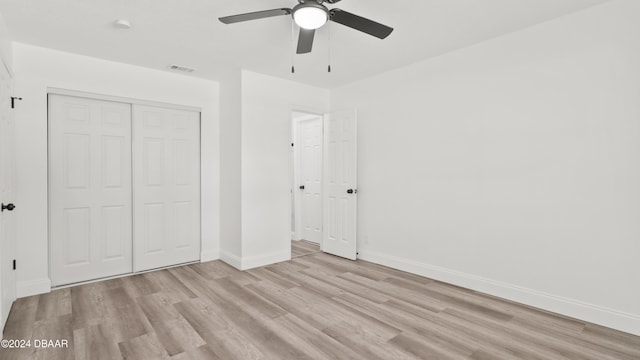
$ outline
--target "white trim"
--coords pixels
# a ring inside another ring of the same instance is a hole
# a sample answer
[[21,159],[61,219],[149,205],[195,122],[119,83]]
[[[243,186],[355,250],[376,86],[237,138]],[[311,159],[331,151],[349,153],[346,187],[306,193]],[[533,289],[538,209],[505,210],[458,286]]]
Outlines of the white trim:
[[47,293],[51,291],[51,282],[49,278],[43,278],[39,279],[25,281],[18,281],[16,284],[16,292],[17,298],[27,297],[29,296]]
[[437,280],[517,302],[534,307],[630,333],[636,335],[640,335],[640,315],[632,314],[539,291],[486,278],[407,259],[361,249],[357,258]]
[[220,260],[232,266],[237,269],[241,270],[241,258],[237,256],[223,250],[220,250]]
[[294,111],[291,112],[292,128],[292,142],[295,146],[292,146],[292,155],[291,172],[290,170],[292,184],[291,185],[291,195],[293,198],[293,208],[291,209],[294,221],[292,239],[302,239],[301,203],[301,197],[299,192],[300,178],[300,150],[299,152],[300,130],[299,121],[296,120],[294,116]]
[[290,248],[287,250],[274,252],[266,254],[247,257],[241,258],[241,266],[240,270],[246,270],[276,263],[291,260],[291,252]]
[[200,262],[206,262],[210,261],[217,260],[220,258],[220,251],[217,247],[216,249],[202,250],[200,256]]
[[134,105],[140,105],[164,108],[175,110],[179,110],[197,112],[201,113],[202,109],[198,107],[167,103],[140,99],[100,94],[82,91],[58,88],[54,87],[47,87],[47,93],[61,95],[85,98],[96,100],[101,100],[115,102],[126,103]]

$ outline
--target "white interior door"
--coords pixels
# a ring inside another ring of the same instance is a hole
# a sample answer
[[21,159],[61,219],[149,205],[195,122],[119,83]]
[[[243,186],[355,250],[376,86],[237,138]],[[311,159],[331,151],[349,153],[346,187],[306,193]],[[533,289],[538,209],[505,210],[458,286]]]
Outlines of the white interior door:
[[354,260],[356,259],[356,197],[357,191],[356,187],[357,161],[357,127],[356,114],[354,110],[334,112],[326,115],[324,122],[324,216],[324,228],[322,245],[322,251]]
[[15,213],[9,209],[14,201],[15,179],[15,130],[13,116],[11,108],[12,80],[2,62],[0,60],[0,202],[9,207],[0,213],[0,331],[3,328],[16,295],[16,285],[15,272],[13,268],[13,259],[15,259]]
[[134,129],[134,255],[134,270],[140,271],[194,261],[200,259],[200,113],[139,105],[133,105]]
[[52,286],[61,285],[132,272],[131,147],[131,108],[129,104],[58,95],[49,95],[49,227]]
[[301,196],[301,211],[302,239],[320,244],[322,237],[322,140],[322,118],[320,116],[299,122],[300,136],[300,183],[303,188],[299,189]]

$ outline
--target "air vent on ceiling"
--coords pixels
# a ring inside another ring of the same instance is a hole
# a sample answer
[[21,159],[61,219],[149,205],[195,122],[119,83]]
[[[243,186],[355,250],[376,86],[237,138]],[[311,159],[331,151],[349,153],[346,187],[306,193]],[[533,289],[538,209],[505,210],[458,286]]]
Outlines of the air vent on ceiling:
[[172,70],[186,72],[190,73],[195,71],[196,69],[184,66],[172,64],[168,67]]

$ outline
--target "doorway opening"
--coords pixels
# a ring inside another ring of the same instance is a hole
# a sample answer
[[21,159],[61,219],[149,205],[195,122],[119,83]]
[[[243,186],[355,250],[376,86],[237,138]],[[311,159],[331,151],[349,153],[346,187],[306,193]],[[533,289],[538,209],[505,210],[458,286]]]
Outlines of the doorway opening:
[[323,222],[323,210],[322,206],[323,192],[323,115],[297,111],[293,111],[291,115],[292,119],[292,141],[291,154],[292,170],[291,188],[292,240],[302,240],[320,245],[322,240]]

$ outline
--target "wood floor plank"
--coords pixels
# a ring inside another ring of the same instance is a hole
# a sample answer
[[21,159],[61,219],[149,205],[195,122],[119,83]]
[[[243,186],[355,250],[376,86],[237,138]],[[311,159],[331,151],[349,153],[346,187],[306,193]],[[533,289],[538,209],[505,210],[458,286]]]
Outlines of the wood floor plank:
[[65,315],[71,314],[71,298],[70,289],[66,288],[67,289],[60,289],[41,295],[38,302],[38,306],[35,320],[40,321]]
[[190,349],[204,345],[204,341],[191,326],[172,305],[160,302],[154,294],[138,298],[138,304],[149,321],[162,345],[170,356],[175,355]]
[[119,342],[119,349],[124,360],[169,360],[170,356],[165,350],[158,338],[152,333],[133,338],[127,341]]
[[212,350],[210,346],[205,344],[195,349],[191,349],[185,352],[176,355],[171,357],[172,360],[225,360],[220,357]]
[[162,290],[161,286],[153,280],[153,277],[148,273],[144,273],[125,277],[121,278],[122,286],[127,292],[131,298],[135,298],[146,295],[156,293]]
[[[282,272],[276,272],[281,276],[293,282],[301,284],[301,285],[297,287],[303,287],[315,291],[325,297],[337,296],[347,291],[345,289],[338,288],[327,282],[323,280],[320,280],[302,271],[298,271],[296,272],[288,272],[290,273]],[[278,270],[267,269],[270,271],[276,271]]]
[[503,321],[508,321],[514,318],[512,314],[502,311],[494,309],[481,303],[475,302],[467,298],[452,296],[441,292],[435,291],[431,288],[430,284],[426,285],[426,286],[402,279],[393,277],[389,277],[382,281],[395,285],[399,288],[411,291],[412,293],[417,294],[441,301],[442,303],[446,303],[448,307],[457,307],[466,309],[470,311],[480,313],[485,316],[494,318]]
[[277,305],[261,297],[256,295],[250,291],[228,279],[220,279],[215,281],[217,286],[225,289],[231,296],[244,305],[261,313],[268,317],[273,318],[286,314],[286,311]]
[[74,330],[73,342],[74,348],[74,352],[76,360],[117,360],[122,359],[122,355],[113,335],[108,328],[100,324],[88,326],[80,329]]
[[302,240],[303,241],[292,241],[292,258],[309,255],[320,252],[319,246],[314,243]]
[[264,268],[256,268],[246,271],[262,281],[269,281],[274,283],[282,287],[287,288],[291,288],[296,287],[302,285],[273,272],[268,270]]
[[178,296],[182,298],[193,298],[197,297],[195,293],[181,281],[171,272],[168,270],[157,271],[149,274],[160,285],[162,289],[166,290],[170,290],[174,292]]
[[460,354],[458,349],[451,350],[449,346],[442,346],[441,343],[437,343],[432,341],[425,341],[425,339],[416,334],[406,332],[398,335],[389,341],[389,343],[394,345],[401,351],[406,352],[419,358],[447,359],[456,360],[463,360],[468,358],[473,352],[466,354]]
[[455,286],[364,261],[351,261],[320,252],[318,245],[307,242],[292,242],[292,260],[246,271],[240,271],[220,261],[194,264],[55,290],[50,293],[19,299],[13,304],[4,332],[4,339],[70,339],[69,348],[0,349],[0,360],[62,359],[76,360],[129,359],[215,360],[326,359],[473,359],[477,360],[536,359],[640,360],[640,337]]
[[223,309],[208,301],[201,299],[193,299],[188,301],[183,302],[173,305],[176,309],[185,320],[191,325],[194,330],[200,334],[207,332],[212,332],[223,331],[230,328],[230,323],[222,313]]
[[44,320],[36,321],[34,324],[33,339],[43,340],[47,340],[58,341],[66,340],[70,347],[59,347],[55,348],[41,347],[34,347],[33,359],[68,360],[75,359],[75,354],[71,342],[73,339],[73,330],[71,313],[54,318],[48,318]]
[[40,296],[31,296],[15,300],[13,304],[7,320],[5,326],[3,334],[4,339],[30,339],[33,333],[33,325],[36,320],[37,310],[40,298]]
[[342,278],[367,287],[375,291],[376,290],[381,293],[386,295],[391,298],[401,300],[432,311],[437,312],[441,311],[448,306],[438,299],[426,295],[421,293],[417,293],[388,282],[382,281],[377,282],[351,273],[338,275]]
[[74,329],[100,324],[107,315],[107,311],[105,303],[104,296],[100,287],[93,284],[88,284],[71,288],[72,317]]
[[238,359],[261,360],[266,360],[271,358],[254,340],[250,338],[248,334],[232,325],[224,331],[209,332],[205,331],[201,335],[208,345],[217,356],[222,359]]
[[434,323],[425,323],[420,317],[404,312],[398,311],[387,303],[379,304],[348,294],[346,294],[334,300],[355,308],[361,309],[373,317],[394,327],[402,330],[402,333],[414,333],[419,335],[423,340],[435,343],[446,344],[444,347],[456,349],[456,352],[463,354],[472,354],[481,346],[471,338],[466,338],[459,333],[452,331],[447,327]]
[[321,269],[311,268],[301,271],[302,273],[330,285],[331,287],[341,289],[347,292],[356,293],[360,296],[375,302],[381,303],[389,300],[389,296],[373,289],[345,279],[336,276],[332,276]]
[[118,308],[113,310],[108,317],[104,319],[101,325],[109,330],[116,342],[126,341],[128,339],[144,335],[153,332],[153,329],[141,310],[137,305],[129,305],[127,306]]
[[[304,348],[311,357],[315,359],[353,359],[366,360],[363,356],[359,355],[350,348],[346,346],[312,326],[304,320],[292,314],[289,314],[275,319],[286,332],[295,334],[304,340],[307,344]],[[310,351],[309,347],[313,347],[313,351]]]
[[365,327],[357,326],[359,325],[343,321],[331,327],[324,329],[323,332],[337,341],[348,347],[367,359],[420,359],[420,357],[405,352],[392,345],[387,343],[391,338]]
[[[554,358],[568,358],[591,359],[595,360],[600,359],[609,359],[608,355],[599,357],[594,354],[589,354],[582,349],[568,346],[558,346],[552,337],[546,337],[542,334],[538,334],[530,332],[522,332],[512,327],[507,327],[491,318],[479,316],[470,312],[456,309],[447,309],[441,313],[444,317],[451,318],[453,317],[460,321],[465,327],[481,332],[492,340],[492,342],[534,357],[543,359]],[[535,346],[536,343],[545,343],[544,347]]]

